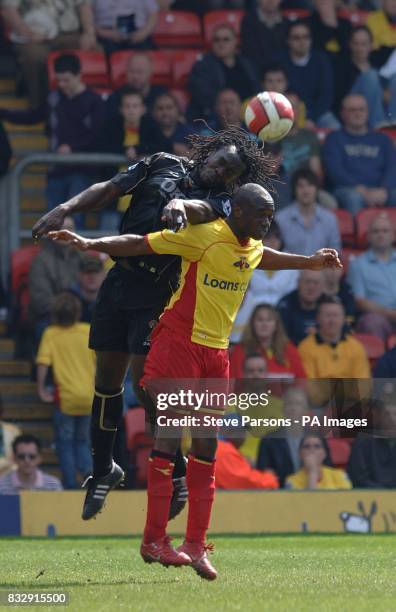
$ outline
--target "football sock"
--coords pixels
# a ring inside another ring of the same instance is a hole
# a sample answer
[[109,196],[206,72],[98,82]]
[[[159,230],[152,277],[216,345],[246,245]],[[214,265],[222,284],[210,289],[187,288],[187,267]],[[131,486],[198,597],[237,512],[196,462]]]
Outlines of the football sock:
[[169,511],[173,490],[172,479],[172,475],[174,463],[174,455],[156,451],[154,450],[151,454],[148,467],[148,481],[147,492],[148,500],[146,522],[144,533],[144,542],[147,544],[162,538],[166,533],[166,528],[168,521]]
[[186,536],[186,541],[197,543],[204,543],[210,519],[215,490],[215,461],[196,457],[190,455],[187,467],[187,477],[188,499],[189,503]]
[[94,477],[100,477],[109,473],[112,467],[113,456],[113,446],[118,424],[122,416],[123,408],[123,389],[119,390],[107,390],[96,388],[93,401],[91,423],[91,437],[93,464],[93,473]]

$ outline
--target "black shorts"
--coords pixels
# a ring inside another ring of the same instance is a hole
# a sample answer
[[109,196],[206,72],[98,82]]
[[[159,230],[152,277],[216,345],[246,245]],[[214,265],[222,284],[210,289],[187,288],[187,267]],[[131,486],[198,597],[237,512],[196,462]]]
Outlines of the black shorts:
[[92,318],[89,341],[89,347],[96,351],[118,351],[130,354],[147,354],[150,347],[149,337],[163,309],[164,299],[158,300],[161,305],[142,307],[132,307],[134,295],[141,291],[141,287],[137,286],[129,271],[116,265],[110,271],[99,291]]

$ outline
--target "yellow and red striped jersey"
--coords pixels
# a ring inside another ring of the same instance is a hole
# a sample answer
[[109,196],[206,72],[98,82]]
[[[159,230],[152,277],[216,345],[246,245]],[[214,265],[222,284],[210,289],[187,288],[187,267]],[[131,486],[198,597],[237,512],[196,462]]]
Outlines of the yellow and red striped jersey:
[[156,254],[174,254],[182,257],[181,283],[161,317],[161,321],[177,333],[187,334],[192,342],[214,348],[227,348],[232,327],[252,274],[262,258],[264,248],[261,241],[252,239],[241,243],[224,219],[218,219],[210,223],[197,225],[190,225],[185,229],[177,233],[167,230],[146,235],[147,243]]

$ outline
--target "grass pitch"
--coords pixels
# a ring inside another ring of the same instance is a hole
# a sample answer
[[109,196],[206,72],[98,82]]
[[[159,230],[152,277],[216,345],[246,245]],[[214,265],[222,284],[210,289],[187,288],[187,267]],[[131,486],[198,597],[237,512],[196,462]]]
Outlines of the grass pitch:
[[69,610],[177,612],[191,610],[195,612],[252,611],[360,611],[364,610],[387,611],[396,610],[396,535],[365,536],[343,535],[295,535],[291,536],[212,537],[216,551],[211,558],[220,575],[216,582],[210,583],[199,578],[191,568],[164,568],[157,564],[145,565],[138,554],[140,541],[136,538],[84,538],[22,539],[6,538],[0,540],[0,590],[37,591],[67,591],[70,595],[70,606],[40,607],[49,610]]

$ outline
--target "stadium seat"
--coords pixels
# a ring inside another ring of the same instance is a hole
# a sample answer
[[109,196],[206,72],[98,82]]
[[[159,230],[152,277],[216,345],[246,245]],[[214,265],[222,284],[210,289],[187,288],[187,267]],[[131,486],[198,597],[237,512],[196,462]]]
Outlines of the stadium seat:
[[202,43],[201,22],[199,18],[195,13],[186,11],[159,11],[158,18],[153,34],[153,40],[158,47],[201,47]]
[[[171,60],[173,53],[173,51],[161,50],[143,52],[149,55],[153,63],[153,72],[152,81],[153,83],[167,86],[171,84]],[[113,88],[118,88],[125,84],[126,80],[126,66],[128,58],[136,52],[127,50],[113,53],[110,58],[110,74],[111,84]],[[138,53],[141,54],[140,50]]]
[[356,246],[360,248],[367,248],[367,235],[368,229],[372,221],[380,212],[385,212],[390,218],[393,226],[396,230],[396,208],[390,207],[378,207],[374,208],[366,208],[359,211],[356,216]]
[[12,292],[17,292],[23,282],[24,283],[27,279],[32,261],[39,251],[41,247],[34,245],[30,245],[11,252],[11,288]]
[[314,131],[316,134],[321,145],[322,144],[323,144],[326,139],[327,135],[332,131],[330,128],[315,128]]
[[349,265],[351,260],[352,260],[363,252],[365,251],[361,249],[350,248],[346,247],[348,248],[343,248],[341,254],[341,261],[344,267],[344,272],[347,273],[348,271]]
[[174,51],[172,58],[172,65],[171,69],[172,75],[172,81],[173,87],[180,88],[184,88],[187,83],[187,78],[191,71],[192,67],[198,59],[202,58],[202,53],[200,50],[192,49],[186,49],[182,51]]
[[355,339],[361,342],[364,347],[372,368],[374,366],[378,358],[384,354],[385,350],[385,345],[382,339],[376,336],[368,334],[356,333],[354,335]]
[[57,85],[55,76],[54,63],[55,59],[60,55],[67,53],[71,53],[79,57],[81,64],[83,80],[88,85],[92,86],[105,87],[109,87],[109,78],[107,64],[105,55],[99,51],[73,50],[66,50],[50,52],[47,59],[49,85],[50,89],[56,89]]
[[170,90],[171,94],[175,97],[179,105],[180,111],[184,114],[186,113],[191,97],[189,93],[189,92],[184,89],[179,89],[175,88],[177,89],[172,89]]
[[371,11],[342,9],[338,11],[338,16],[347,19],[351,22],[352,26],[355,27],[366,24],[367,18]]
[[147,480],[147,468],[148,460],[153,444],[152,438],[146,434],[145,415],[145,410],[141,406],[128,410],[125,416],[125,423],[127,443],[127,447],[130,452],[130,463],[133,470],[135,485],[139,487],[145,487]]
[[210,47],[214,30],[220,25],[227,24],[233,28],[239,37],[240,34],[241,22],[245,12],[241,10],[219,10],[215,11],[211,11],[205,14],[203,18],[203,27],[205,47]]
[[331,459],[333,464],[336,468],[344,469],[348,462],[350,456],[351,450],[351,445],[348,439],[338,438],[327,438],[326,440],[328,444],[330,452]]
[[337,218],[339,229],[341,235],[342,243],[346,245],[354,245],[355,238],[355,234],[354,219],[351,213],[346,210],[342,209],[336,209],[332,211]]
[[303,19],[310,16],[310,11],[306,9],[301,9],[298,8],[294,9],[285,9],[281,11],[283,16],[291,21],[296,21],[300,19]]
[[389,336],[387,340],[387,349],[389,350],[395,347],[396,345],[396,334],[393,334]]
[[136,407],[128,410],[125,415],[125,422],[126,436],[127,446],[128,450],[131,450],[137,436],[145,432],[146,425],[145,422],[145,411],[143,407]]

